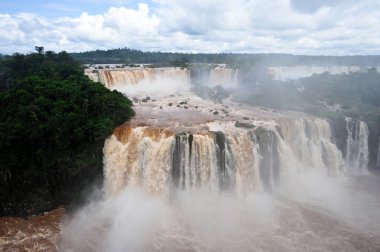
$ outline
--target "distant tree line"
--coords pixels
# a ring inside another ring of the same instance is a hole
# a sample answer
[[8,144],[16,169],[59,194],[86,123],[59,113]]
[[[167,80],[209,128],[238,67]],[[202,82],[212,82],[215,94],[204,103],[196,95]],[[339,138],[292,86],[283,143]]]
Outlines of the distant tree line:
[[236,53],[182,53],[160,52],[145,52],[138,50],[126,48],[118,48],[120,49],[100,50],[76,53],[71,53],[72,57],[84,64],[134,64],[139,63],[154,64],[158,66],[180,66],[186,63],[213,63],[228,64],[235,68],[240,68],[245,65],[253,66],[251,65],[270,66],[277,65],[288,66],[300,64],[307,65],[319,65],[323,66],[332,65],[347,65],[370,66],[375,66],[380,65],[380,55],[368,56],[311,56],[301,55],[279,54],[258,54]]

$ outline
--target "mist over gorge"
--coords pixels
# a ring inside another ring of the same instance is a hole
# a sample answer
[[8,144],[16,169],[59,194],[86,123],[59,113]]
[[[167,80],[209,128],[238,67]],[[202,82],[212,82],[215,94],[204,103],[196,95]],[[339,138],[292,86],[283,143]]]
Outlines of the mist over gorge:
[[[86,250],[88,245],[83,244],[83,239],[100,250],[171,251],[185,250],[218,251],[244,251],[248,250],[269,251],[339,250],[352,251],[370,251],[378,247],[377,239],[380,229],[377,225],[380,215],[374,210],[380,203],[376,193],[379,184],[378,177],[369,170],[369,129],[364,121],[344,116],[343,134],[333,134],[339,128],[332,118],[322,118],[305,113],[259,107],[239,103],[239,76],[243,70],[232,69],[225,65],[204,66],[190,65],[188,69],[180,68],[146,70],[138,67],[119,67],[111,66],[107,69],[85,70],[91,78],[103,75],[109,78],[101,78],[105,85],[129,95],[134,100],[136,116],[126,124],[117,128],[104,145],[104,201],[92,203],[78,212],[63,230],[62,248]],[[171,88],[161,93],[156,88],[147,86],[163,86],[163,83],[183,83],[179,85],[166,85]],[[137,221],[133,206],[137,206],[143,220]],[[136,84],[135,80],[143,70],[146,74]],[[108,234],[101,239],[93,230]],[[136,228],[142,232],[143,236],[133,233]]]

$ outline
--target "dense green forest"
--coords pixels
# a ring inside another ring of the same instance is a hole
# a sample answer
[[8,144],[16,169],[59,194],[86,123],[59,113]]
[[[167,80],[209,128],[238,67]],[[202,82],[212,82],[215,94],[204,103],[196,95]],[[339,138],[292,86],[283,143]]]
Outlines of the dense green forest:
[[241,87],[236,94],[237,100],[243,102],[267,108],[301,111],[321,117],[329,119],[332,123],[338,146],[344,153],[346,141],[345,117],[351,117],[365,121],[368,125],[370,132],[369,144],[370,156],[370,165],[373,169],[376,163],[377,153],[379,146],[380,122],[380,74],[373,68],[365,72],[361,72],[346,74],[334,74],[325,73],[292,81],[279,81],[271,80],[269,76],[259,75],[254,71],[242,73]]
[[20,54],[4,57],[0,62],[0,176],[1,183],[0,194],[0,215],[27,215],[49,210],[62,205],[72,204],[80,199],[82,191],[96,181],[102,182],[102,149],[105,138],[112,134],[114,127],[127,121],[134,113],[131,107],[132,103],[120,93],[116,91],[110,91],[101,84],[92,82],[84,74],[80,63],[72,59],[68,53],[43,52],[43,48],[36,48],[38,52],[25,55]]
[[299,55],[279,54],[248,54],[224,53],[212,54],[198,53],[200,54],[184,53],[156,52],[147,52],[126,48],[121,49],[101,50],[91,51],[71,54],[73,58],[84,64],[135,64],[139,63],[144,64],[153,64],[159,66],[181,66],[185,63],[225,63],[230,65],[235,68],[240,68],[244,66],[260,65],[260,66],[283,65],[283,66],[300,64],[329,66],[327,65],[343,65],[372,66],[380,65],[380,56],[376,55],[372,56],[314,56]]

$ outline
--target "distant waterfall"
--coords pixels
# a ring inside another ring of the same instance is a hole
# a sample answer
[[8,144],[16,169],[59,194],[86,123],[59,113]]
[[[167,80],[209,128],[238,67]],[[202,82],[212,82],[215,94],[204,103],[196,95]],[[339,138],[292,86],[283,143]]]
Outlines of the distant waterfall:
[[[317,169],[327,173],[340,174],[343,163],[342,154],[332,142],[330,126],[326,121],[319,119],[280,119],[276,122],[260,122],[252,129],[237,127],[232,123],[208,123],[210,131],[178,132],[167,129],[122,126],[116,129],[113,136],[107,140],[104,147],[105,177],[105,189],[108,195],[114,195],[126,186],[139,186],[151,193],[162,195],[169,195],[174,188],[185,190],[194,187],[206,187],[213,191],[229,191],[240,195],[251,191],[263,189],[268,190],[274,189],[279,181],[293,177],[299,172]],[[214,124],[217,124],[218,131],[213,131]]]
[[171,80],[188,83],[190,82],[190,71],[186,69],[176,68],[122,68],[118,69],[86,69],[85,74],[94,81],[100,82],[109,88],[119,85],[135,85],[142,81],[151,81],[164,79],[165,80]]
[[236,87],[238,80],[238,70],[222,67],[218,67],[210,70],[209,81],[211,85],[215,86],[219,85],[226,88]]
[[268,72],[274,80],[279,80],[284,81],[297,79],[311,76],[314,74],[321,74],[325,72],[332,74],[340,74],[344,73],[348,74],[352,72],[358,72],[362,69],[358,66],[341,66],[337,65],[333,66],[324,66],[302,65],[296,65],[294,66],[282,66],[268,67]]
[[[86,69],[85,74],[92,80],[96,82],[100,82],[108,88],[112,89],[116,86],[121,85],[136,85],[143,81],[151,82],[157,80],[175,81],[181,83],[190,83],[190,70],[172,67],[173,68],[127,68],[105,69]],[[208,81],[210,85],[215,86],[219,85],[226,88],[236,87],[238,79],[238,75],[239,71],[237,70],[224,67],[217,67],[210,70],[208,74]]]
[[368,144],[368,140],[369,132],[367,124],[365,122],[355,119],[346,117],[346,127],[348,134],[347,140],[346,161],[346,165],[348,173],[355,174],[366,172],[369,159]]

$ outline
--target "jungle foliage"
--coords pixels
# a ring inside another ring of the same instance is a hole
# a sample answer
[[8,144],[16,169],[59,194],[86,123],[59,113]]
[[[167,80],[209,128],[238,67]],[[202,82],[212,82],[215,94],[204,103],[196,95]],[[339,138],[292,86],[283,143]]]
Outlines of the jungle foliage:
[[131,102],[119,92],[109,90],[99,83],[94,83],[85,76],[80,63],[72,59],[68,53],[43,52],[43,48],[36,53],[26,55],[16,54],[3,58],[0,62],[0,173],[0,215],[27,215],[49,210],[58,206],[71,204],[80,198],[80,192],[96,180],[102,181],[102,149],[105,138],[112,134],[114,127],[127,121],[134,113]]

